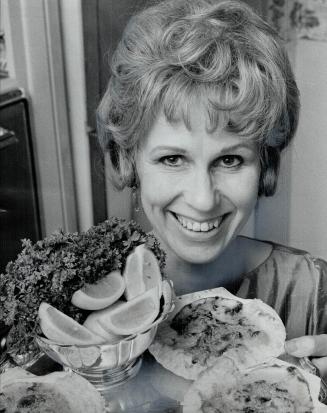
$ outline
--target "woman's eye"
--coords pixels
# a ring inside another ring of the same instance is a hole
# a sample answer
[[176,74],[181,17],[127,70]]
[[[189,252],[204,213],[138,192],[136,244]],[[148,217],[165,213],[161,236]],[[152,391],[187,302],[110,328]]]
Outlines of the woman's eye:
[[225,155],[218,160],[218,165],[222,166],[226,168],[235,168],[239,166],[243,163],[243,159],[241,156],[237,155]]
[[172,155],[170,156],[165,156],[161,158],[160,157],[160,162],[167,166],[177,167],[182,165],[183,161],[182,157],[179,155]]

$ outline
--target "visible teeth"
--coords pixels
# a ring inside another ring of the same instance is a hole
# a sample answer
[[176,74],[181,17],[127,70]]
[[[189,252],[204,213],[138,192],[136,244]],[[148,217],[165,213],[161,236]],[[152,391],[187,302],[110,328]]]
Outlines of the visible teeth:
[[209,229],[209,224],[207,223],[201,223],[201,231],[208,231]]
[[198,232],[201,230],[201,224],[197,222],[195,222],[194,221],[192,230]]
[[181,225],[189,230],[197,232],[208,232],[208,231],[218,227],[221,221],[221,218],[219,218],[214,221],[208,222],[204,222],[202,223],[188,220],[185,218],[178,215],[176,215],[177,218]]

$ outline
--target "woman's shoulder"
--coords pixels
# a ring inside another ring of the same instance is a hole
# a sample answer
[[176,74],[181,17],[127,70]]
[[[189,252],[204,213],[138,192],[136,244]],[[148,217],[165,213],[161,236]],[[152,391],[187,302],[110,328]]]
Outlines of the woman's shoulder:
[[325,260],[316,257],[304,250],[280,244],[272,241],[254,240],[248,242],[254,248],[262,248],[266,245],[270,245],[270,251],[259,265],[244,275],[243,281],[237,293],[241,298],[259,298],[275,309],[284,322],[289,338],[310,334],[316,334],[322,331],[327,332],[327,316],[325,318],[327,302],[327,264]]
[[282,257],[286,260],[293,260],[298,261],[296,260],[302,259],[308,262],[312,262],[315,265],[323,265],[327,263],[323,258],[312,255],[311,253],[305,250],[291,246],[280,244],[273,241],[257,240],[261,243],[267,244],[271,245],[272,250],[271,253]]
[[303,274],[308,271],[314,273],[320,272],[325,273],[327,278],[327,262],[322,258],[314,256],[308,251],[291,246],[281,244],[273,241],[250,238],[247,238],[247,242],[254,251],[255,249],[262,251],[261,255],[263,258],[259,264],[255,266],[253,270],[248,272],[267,270],[266,269],[272,266],[277,270],[295,273],[299,273]]

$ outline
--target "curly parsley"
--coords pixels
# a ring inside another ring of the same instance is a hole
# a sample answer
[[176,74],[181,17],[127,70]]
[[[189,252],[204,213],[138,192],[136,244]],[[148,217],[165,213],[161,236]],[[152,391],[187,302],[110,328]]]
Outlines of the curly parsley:
[[157,258],[162,272],[165,264],[165,256],[154,236],[144,232],[139,225],[132,221],[127,222],[120,218],[114,217],[82,233],[66,233],[59,231],[34,244],[29,240],[22,240],[23,249],[15,261],[7,263],[6,274],[0,274],[0,320],[11,327],[6,341],[11,355],[24,354],[29,351],[37,352],[37,346],[34,340],[34,336],[41,333],[38,323],[38,309],[41,302],[47,302],[79,322],[83,322],[87,316],[89,312],[78,308],[71,304],[71,297],[76,290],[83,287],[85,283],[95,283],[113,270],[123,270],[127,257],[137,245],[145,243],[153,252]]

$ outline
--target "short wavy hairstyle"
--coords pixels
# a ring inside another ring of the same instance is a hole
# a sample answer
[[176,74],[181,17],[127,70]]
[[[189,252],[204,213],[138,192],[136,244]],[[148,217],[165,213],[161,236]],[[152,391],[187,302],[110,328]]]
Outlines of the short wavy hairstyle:
[[182,120],[190,128],[191,105],[201,102],[207,112],[209,123],[208,129],[213,132],[219,125],[228,131],[257,140],[260,152],[261,172],[258,195],[272,196],[276,189],[281,151],[289,144],[297,128],[299,108],[299,94],[289,60],[282,41],[276,32],[246,4],[232,0],[166,0],[155,4],[132,17],[125,30],[111,62],[111,76],[106,91],[97,110],[98,135],[103,149],[109,151],[112,168],[113,181],[118,188],[135,185],[137,181],[135,161],[139,144],[149,131],[160,111],[164,113],[169,122]]

